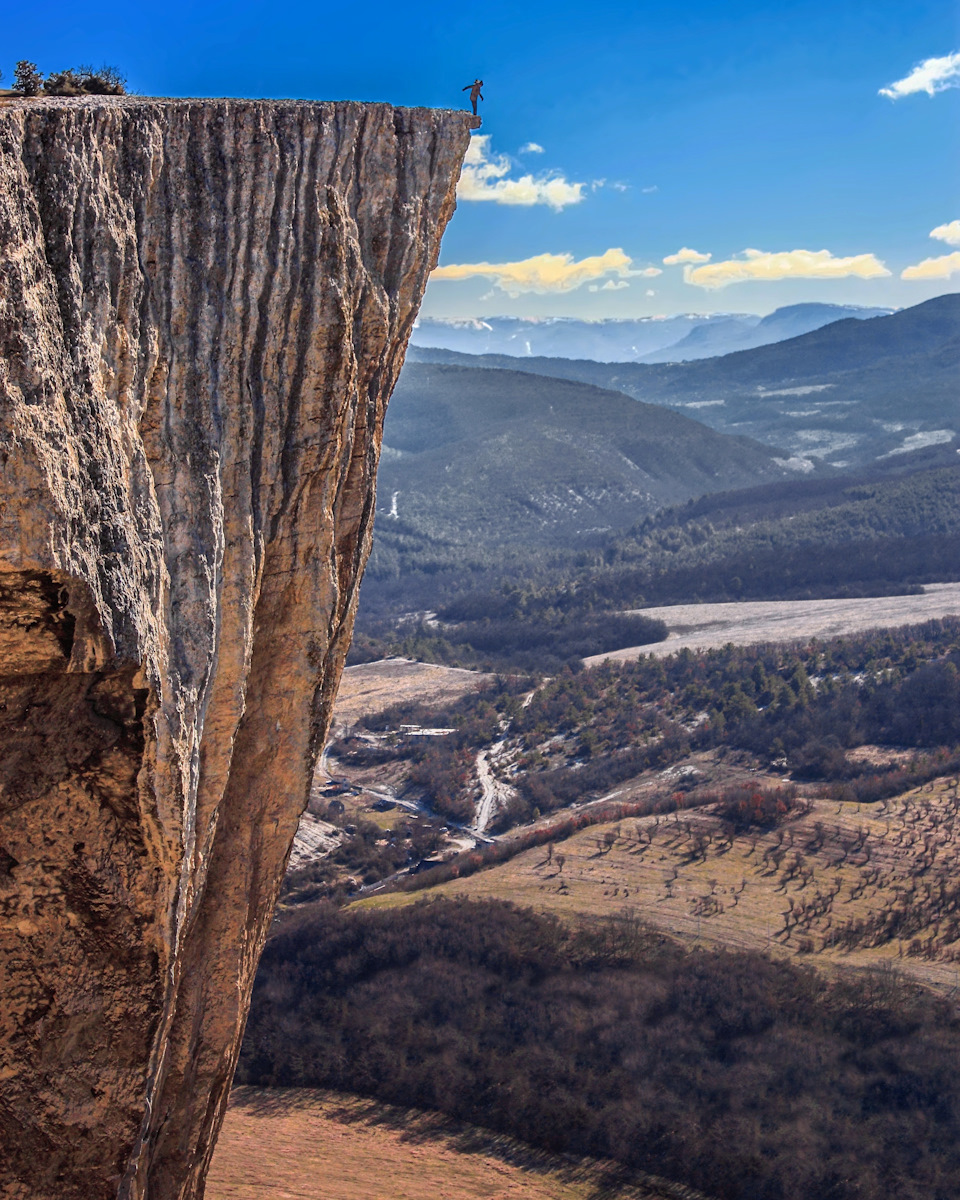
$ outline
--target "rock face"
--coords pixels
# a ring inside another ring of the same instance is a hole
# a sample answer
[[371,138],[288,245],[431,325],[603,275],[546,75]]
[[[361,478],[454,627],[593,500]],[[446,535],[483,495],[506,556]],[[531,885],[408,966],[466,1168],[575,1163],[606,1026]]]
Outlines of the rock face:
[[472,121],[466,114],[347,103],[123,100],[11,102],[0,109],[0,1067],[0,1195],[38,1200],[199,1197],[238,1052],[252,980],[343,666],[370,535],[382,419],[429,272],[436,263]]

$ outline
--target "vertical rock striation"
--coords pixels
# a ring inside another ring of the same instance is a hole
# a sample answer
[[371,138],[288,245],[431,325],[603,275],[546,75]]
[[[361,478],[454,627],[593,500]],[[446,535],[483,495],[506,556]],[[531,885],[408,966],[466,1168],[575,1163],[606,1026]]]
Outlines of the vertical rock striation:
[[429,272],[435,266],[472,120],[463,114],[346,103],[113,100],[11,102],[0,110],[0,1070],[0,1195],[36,1200],[199,1197],[241,1038],[250,987],[342,668],[369,543],[382,420]]

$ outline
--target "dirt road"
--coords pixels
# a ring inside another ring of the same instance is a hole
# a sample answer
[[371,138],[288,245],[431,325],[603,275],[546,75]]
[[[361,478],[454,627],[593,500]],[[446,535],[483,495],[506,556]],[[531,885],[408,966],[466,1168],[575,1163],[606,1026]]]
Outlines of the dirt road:
[[481,789],[481,799],[477,807],[472,829],[476,834],[484,834],[497,811],[512,794],[512,790],[494,776],[491,764],[503,750],[504,741],[501,740],[478,753],[476,764],[477,774]]

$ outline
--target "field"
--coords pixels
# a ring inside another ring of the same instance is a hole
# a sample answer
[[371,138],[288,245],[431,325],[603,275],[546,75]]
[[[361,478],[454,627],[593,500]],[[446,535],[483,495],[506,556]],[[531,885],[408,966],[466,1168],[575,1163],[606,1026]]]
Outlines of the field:
[[[873,806],[810,799],[809,810],[766,832],[753,828],[737,834],[708,809],[593,826],[550,848],[537,847],[471,877],[446,883],[430,891],[503,899],[561,915],[612,914],[631,908],[647,921],[684,940],[798,956],[818,965],[864,967],[888,964],[945,993],[960,989],[960,791],[957,778],[946,778]],[[410,903],[423,893],[366,898],[364,905]]]
[[546,1200],[697,1200],[697,1192],[667,1185],[653,1187],[625,1179],[622,1169],[593,1161],[557,1158],[496,1135],[434,1116],[333,1093],[308,1089],[272,1089],[238,1088],[234,1091],[206,1185],[206,1200]]
[[737,645],[840,636],[960,614],[960,583],[938,583],[926,585],[923,594],[856,599],[829,599],[786,601],[765,601],[675,605],[642,609],[643,615],[666,623],[670,631],[667,641],[649,646],[627,648],[587,659],[588,666],[608,658],[616,660],[634,659],[641,653],[663,657],[687,648],[694,650],[718,648],[730,643]]
[[343,673],[334,711],[332,729],[334,733],[353,725],[363,716],[377,713],[394,704],[413,701],[434,705],[449,703],[474,688],[489,677],[479,672],[395,658],[347,667]]

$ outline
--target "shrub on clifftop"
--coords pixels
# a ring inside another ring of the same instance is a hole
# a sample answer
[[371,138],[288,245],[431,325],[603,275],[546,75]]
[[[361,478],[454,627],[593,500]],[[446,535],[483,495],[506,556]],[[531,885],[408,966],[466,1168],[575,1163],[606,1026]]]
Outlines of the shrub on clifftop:
[[88,95],[124,95],[126,90],[126,80],[115,67],[103,66],[96,70],[91,67],[83,66],[53,73],[48,77],[43,87],[44,92],[49,95],[63,96]]

